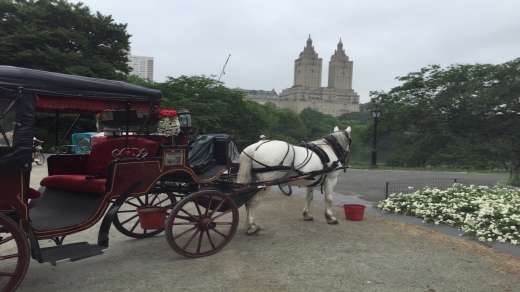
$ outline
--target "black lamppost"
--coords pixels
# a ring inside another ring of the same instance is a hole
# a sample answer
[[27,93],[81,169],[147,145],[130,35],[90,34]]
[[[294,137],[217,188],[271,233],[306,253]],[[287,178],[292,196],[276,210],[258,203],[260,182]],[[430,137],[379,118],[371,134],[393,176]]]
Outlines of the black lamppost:
[[182,107],[177,111],[178,118],[181,126],[181,129],[187,136],[189,131],[192,127],[192,124],[191,113],[186,109]]
[[379,120],[379,116],[380,116],[382,111],[378,108],[375,108],[371,110],[371,114],[374,119],[374,135],[373,139],[372,156],[371,167],[376,168],[377,168],[377,138],[376,140],[377,134],[377,124]]
[[189,132],[192,127],[192,122],[191,113],[186,109],[181,106],[181,107],[177,112],[178,119],[180,124],[181,130],[182,135],[178,135],[176,138],[176,143],[179,145],[185,145],[189,143]]

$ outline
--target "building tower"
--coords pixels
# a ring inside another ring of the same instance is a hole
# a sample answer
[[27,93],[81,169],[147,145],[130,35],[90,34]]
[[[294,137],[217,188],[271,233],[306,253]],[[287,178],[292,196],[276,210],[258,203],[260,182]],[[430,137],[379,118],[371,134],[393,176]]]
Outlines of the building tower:
[[318,58],[318,54],[316,53],[312,44],[311,36],[309,35],[306,46],[302,52],[300,53],[299,58],[295,60],[294,75],[294,87],[321,88],[321,81],[322,59]]
[[127,63],[130,68],[129,75],[136,75],[143,79],[147,79],[153,82],[154,74],[154,58],[152,57],[132,55],[130,50],[128,53],[128,61]]
[[353,62],[349,61],[349,57],[346,55],[340,37],[340,40],[334,53],[331,57],[329,64],[328,85],[329,88],[342,89],[352,89],[352,82]]

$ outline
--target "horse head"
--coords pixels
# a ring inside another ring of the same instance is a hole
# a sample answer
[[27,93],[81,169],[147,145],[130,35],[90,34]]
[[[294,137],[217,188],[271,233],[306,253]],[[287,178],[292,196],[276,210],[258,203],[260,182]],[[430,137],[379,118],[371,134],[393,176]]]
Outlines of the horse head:
[[335,131],[329,135],[334,136],[345,151],[349,152],[350,150],[350,145],[352,141],[351,134],[350,136],[351,131],[351,127],[349,125],[345,130],[341,130],[336,126],[333,131]]

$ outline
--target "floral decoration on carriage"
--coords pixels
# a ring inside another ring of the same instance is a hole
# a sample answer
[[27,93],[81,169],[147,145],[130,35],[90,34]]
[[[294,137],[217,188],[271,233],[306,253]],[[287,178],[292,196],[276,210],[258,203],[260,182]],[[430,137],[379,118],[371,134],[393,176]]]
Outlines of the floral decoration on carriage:
[[181,131],[181,127],[176,110],[170,110],[164,109],[160,110],[158,116],[159,120],[157,129],[158,133],[170,137],[174,137],[178,135]]
[[182,107],[178,110],[161,109],[158,113],[158,118],[157,131],[158,133],[167,137],[171,137],[173,145],[179,144],[180,145],[188,144],[188,134],[192,126],[191,115],[189,111]]

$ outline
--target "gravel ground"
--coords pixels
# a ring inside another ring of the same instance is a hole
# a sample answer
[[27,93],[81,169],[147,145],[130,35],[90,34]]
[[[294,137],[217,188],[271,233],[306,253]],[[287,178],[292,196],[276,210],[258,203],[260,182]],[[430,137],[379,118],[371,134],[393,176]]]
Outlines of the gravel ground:
[[[247,236],[243,227],[245,208],[240,209],[240,227],[232,241],[222,250],[214,255],[198,259],[189,259],[179,255],[170,249],[163,234],[147,239],[137,240],[126,237],[113,228],[110,234],[110,246],[103,255],[57,266],[31,261],[27,274],[18,291],[426,291],[520,291],[520,258],[493,250],[487,247],[420,227],[366,214],[363,221],[346,221],[341,207],[334,207],[335,216],[340,220],[340,225],[327,225],[323,215],[323,202],[313,202],[314,221],[304,222],[301,213],[304,203],[302,198],[285,196],[273,190],[260,205],[257,211],[257,219],[262,228],[258,235]],[[66,242],[83,241],[96,242],[98,229],[95,227],[81,233],[68,237]]]

